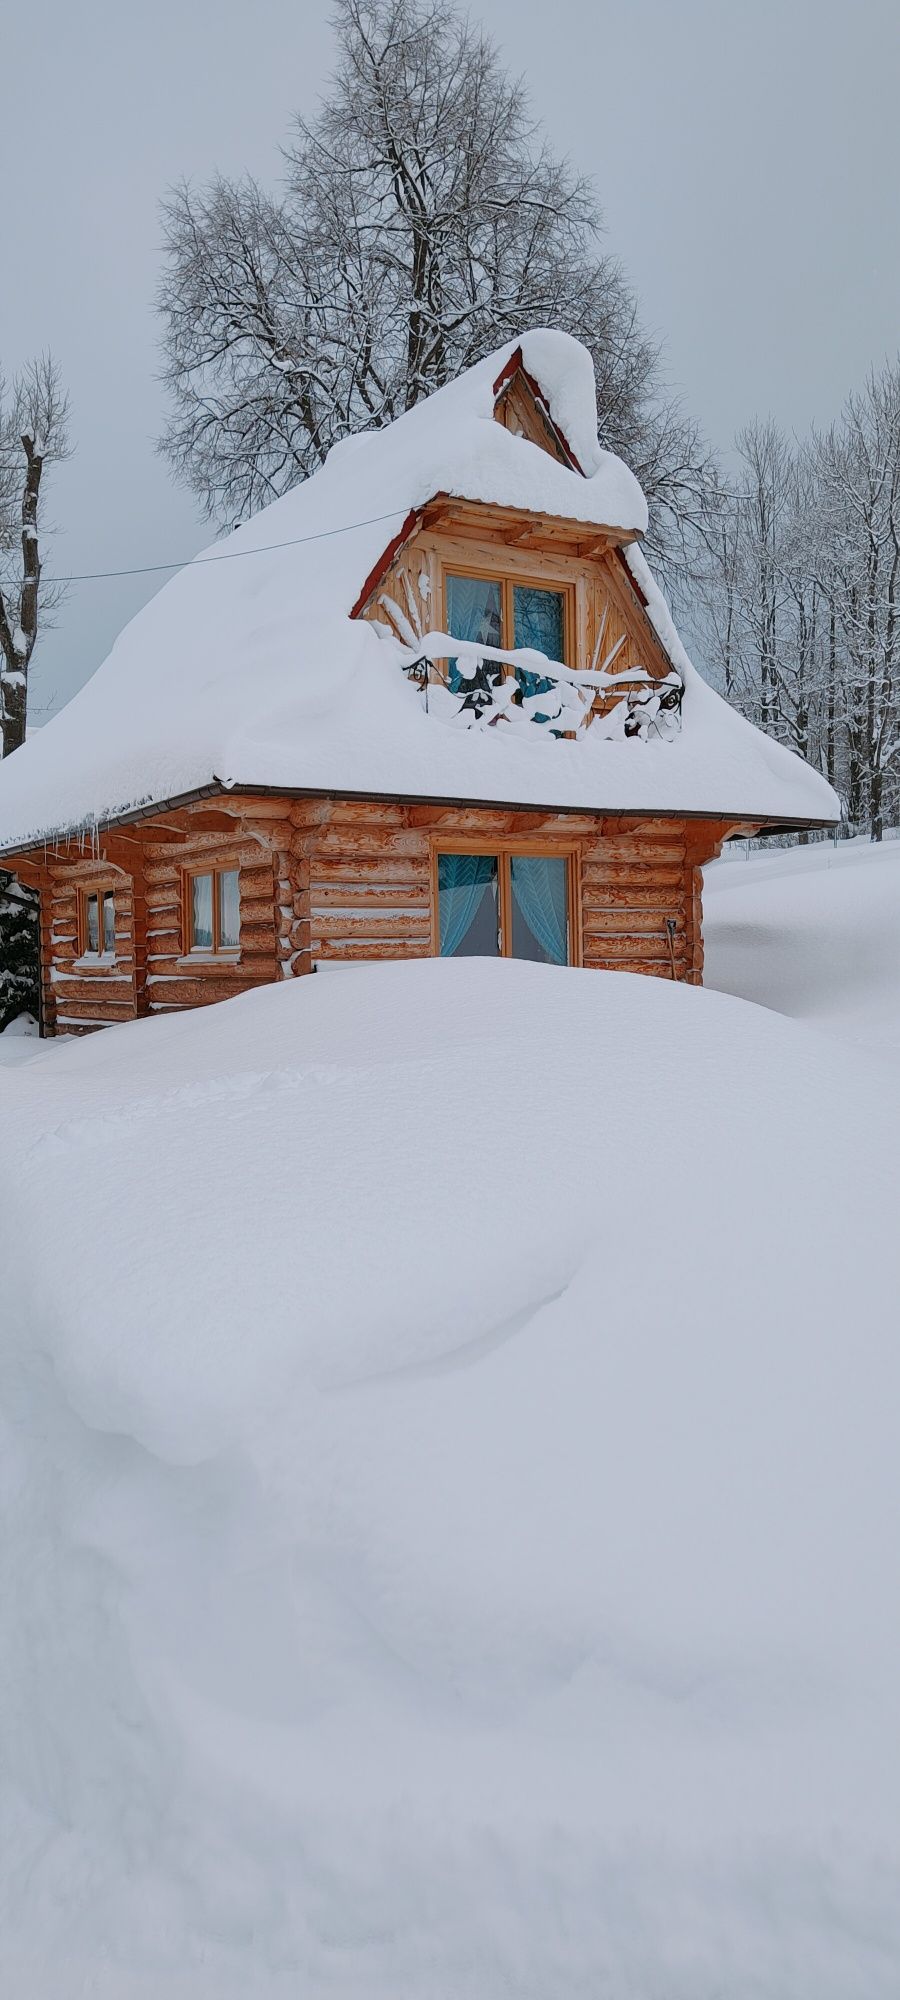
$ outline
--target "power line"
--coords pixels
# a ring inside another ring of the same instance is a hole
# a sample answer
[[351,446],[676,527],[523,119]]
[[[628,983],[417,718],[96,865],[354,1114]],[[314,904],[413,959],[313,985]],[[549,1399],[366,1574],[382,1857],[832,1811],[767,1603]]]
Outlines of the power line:
[[[274,552],[329,538],[393,520],[406,512],[401,506],[381,515],[277,543],[250,549],[224,551],[219,554],[202,556],[202,564],[237,560],[264,553]],[[199,557],[187,557],[176,561],[114,570],[56,576],[49,576],[42,572],[40,582],[58,585],[137,576],[178,570],[201,563]],[[7,580],[7,584],[17,584],[22,580],[18,577]]]

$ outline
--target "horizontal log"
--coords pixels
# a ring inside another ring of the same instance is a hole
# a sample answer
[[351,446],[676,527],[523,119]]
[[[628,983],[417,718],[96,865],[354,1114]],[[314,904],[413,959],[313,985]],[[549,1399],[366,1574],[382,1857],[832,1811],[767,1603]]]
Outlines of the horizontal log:
[[342,938],[388,938],[418,940],[429,940],[431,935],[430,913],[418,914],[400,912],[392,915],[347,915],[322,918],[312,924],[312,940],[331,941]]
[[318,830],[308,850],[312,868],[325,856],[359,856],[374,858],[382,854],[394,858],[410,855],[427,858],[428,848],[426,834],[415,830],[369,827],[357,829],[350,827],[332,827]]
[[257,974],[245,967],[230,978],[220,976],[207,978],[148,974],[148,993],[155,1000],[177,1001],[183,1005],[200,1004],[210,1001],[229,998],[245,990],[272,983],[272,972],[267,968]]
[[240,875],[240,899],[242,907],[246,904],[272,904],[275,890],[275,881],[271,871],[242,871]]
[[311,896],[317,899],[321,886],[345,882],[364,884],[376,882],[428,884],[430,879],[428,858],[424,854],[421,858],[409,856],[400,858],[353,858],[341,859],[321,857],[312,869]]
[[58,1017],[66,1016],[75,1020],[103,1020],[111,1023],[133,1019],[137,1016],[133,995],[130,999],[116,1000],[90,992],[81,995],[68,989],[57,997]]
[[665,843],[676,841],[682,842],[686,836],[688,822],[682,819],[655,816],[648,818],[634,817],[626,815],[604,815],[602,829],[603,837],[636,837],[647,843],[658,841]]
[[354,827],[371,826],[403,828],[406,824],[406,809],[402,805],[370,801],[335,800],[331,806],[325,824],[334,827],[347,826]]
[[594,890],[619,887],[650,888],[661,888],[682,887],[686,880],[684,868],[680,865],[672,864],[661,866],[657,864],[642,867],[636,864],[597,862],[592,860],[584,862],[582,870],[582,881],[585,887]]
[[51,888],[55,890],[57,886],[61,889],[68,885],[89,887],[96,881],[114,886],[117,876],[126,879],[116,864],[94,857],[88,851],[82,858],[65,864],[53,863],[49,870]]
[[631,882],[626,885],[608,885],[601,887],[586,881],[583,886],[582,901],[586,919],[588,912],[621,909],[654,909],[665,915],[677,914],[686,907],[686,898],[683,885],[663,887],[648,887]]
[[[654,909],[647,910],[630,908],[625,910],[585,911],[583,918],[583,930],[585,938],[595,938],[608,935],[658,933],[667,937],[666,914]],[[683,933],[683,920],[669,912],[677,926],[676,937]]]
[[[639,935],[632,932],[616,936],[605,935],[600,939],[592,940],[586,937],[584,947],[584,958],[590,956],[610,962],[627,959],[660,960],[664,958],[670,962],[670,949],[667,935]],[[686,951],[683,933],[677,933],[674,945],[676,959],[686,957]]]
[[240,894],[251,900],[264,896],[271,898],[273,894],[275,877],[273,864],[271,860],[264,864],[240,865]]
[[416,884],[343,883],[330,886],[316,883],[310,906],[312,911],[328,912],[336,908],[357,909],[378,909],[387,906],[428,908],[430,904],[430,889],[427,878]]
[[239,857],[251,862],[265,851],[261,840],[245,833],[236,825],[233,831],[221,830],[202,832],[173,841],[145,840],[143,851],[148,860],[156,863],[168,857],[183,865],[196,866],[211,862],[220,854],[226,857]]
[[265,946],[242,946],[239,965],[255,973],[258,968],[267,968],[269,976],[273,976],[273,970],[280,952],[282,941],[273,939]]
[[147,861],[144,871],[144,877],[148,902],[154,889],[164,889],[179,895],[182,877],[181,864],[177,858],[168,862],[160,861]]
[[[626,972],[672,979],[671,961],[634,959],[630,960],[589,959],[585,957],[584,962],[586,969],[594,971]],[[679,968],[679,983],[686,983],[682,968]]]
[[[267,921],[253,921],[246,919],[242,911],[239,938],[241,950],[247,945],[274,948],[274,941],[281,922],[276,923],[274,916],[270,916]],[[289,918],[293,918],[292,910]]]
[[321,951],[312,955],[324,961],[338,960],[348,962],[374,960],[411,959],[431,956],[426,940],[368,940],[342,939],[325,942]]
[[685,851],[683,843],[672,840],[652,842],[637,838],[619,836],[611,839],[604,838],[584,850],[584,863],[619,863],[631,861],[640,864],[655,866],[663,864],[685,864]]

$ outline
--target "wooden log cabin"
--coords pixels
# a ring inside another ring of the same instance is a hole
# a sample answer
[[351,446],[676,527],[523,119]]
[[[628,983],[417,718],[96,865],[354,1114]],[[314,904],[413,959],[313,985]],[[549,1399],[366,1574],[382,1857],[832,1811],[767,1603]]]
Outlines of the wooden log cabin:
[[106,662],[63,712],[0,768],[0,859],[40,894],[43,1032],[68,1034],[224,999],[257,984],[306,974],[322,964],[477,952],[697,982],[702,978],[701,868],[738,831],[832,824],[839,804],[824,779],[733,712],[691,668],[639,546],[648,521],[644,497],[627,468],[600,447],[589,355],[568,337],[541,329],[487,360],[384,430],[344,440],[318,473],[177,574],[126,628]]

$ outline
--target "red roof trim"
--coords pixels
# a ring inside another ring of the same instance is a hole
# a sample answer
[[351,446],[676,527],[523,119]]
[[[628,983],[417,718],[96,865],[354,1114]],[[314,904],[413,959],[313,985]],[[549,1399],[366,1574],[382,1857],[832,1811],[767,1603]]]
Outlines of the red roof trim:
[[375,590],[383,579],[396,555],[415,529],[419,516],[419,510],[412,509],[407,515],[399,531],[388,544],[367,577],[350,613],[351,619],[359,616]]
[[546,398],[539,383],[526,369],[524,365],[521,347],[517,347],[508,359],[493,386],[495,401],[516,373],[521,373],[522,377],[549,424],[572,468],[584,477],[584,470],[560,427],[553,416]]

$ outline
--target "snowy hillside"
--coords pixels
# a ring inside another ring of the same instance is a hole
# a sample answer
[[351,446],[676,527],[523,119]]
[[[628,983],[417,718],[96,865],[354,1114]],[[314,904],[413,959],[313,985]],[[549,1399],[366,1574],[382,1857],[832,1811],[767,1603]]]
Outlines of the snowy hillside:
[[644,979],[471,959],[344,969],[47,1051],[0,1078],[0,1410],[4,1527],[0,1581],[0,1849],[4,1856],[0,1985],[27,2000],[501,2000],[894,2000],[900,1979],[897,1534],[899,1354],[888,1297],[900,1085],[889,1065],[731,998]]
[[900,1054],[900,838],[875,846],[864,838],[832,846],[831,842],[766,852],[731,849],[704,873],[705,985],[755,1001],[839,1034],[859,1044]]

